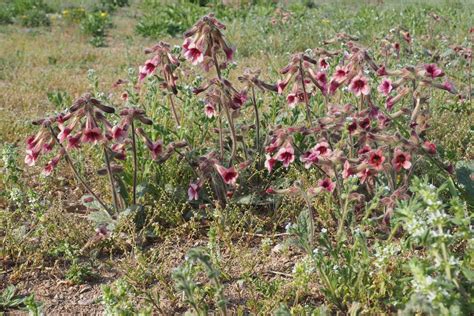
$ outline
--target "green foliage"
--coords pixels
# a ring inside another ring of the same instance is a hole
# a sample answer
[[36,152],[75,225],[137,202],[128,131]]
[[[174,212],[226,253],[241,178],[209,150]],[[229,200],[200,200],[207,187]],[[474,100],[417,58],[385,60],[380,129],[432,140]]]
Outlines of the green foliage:
[[111,285],[107,285],[102,287],[102,302],[104,306],[105,311],[104,312],[105,315],[112,315],[127,316],[138,315],[145,316],[152,315],[151,307],[146,307],[142,309],[137,308],[136,304],[133,300],[132,292],[130,287],[125,281],[120,279]]
[[[439,188],[434,187],[425,180],[415,178],[411,190],[414,194],[409,201],[401,202],[395,213],[394,223],[402,226],[406,233],[405,240],[406,244],[425,248],[426,256],[414,257],[408,262],[412,277],[410,286],[411,296],[406,308],[406,312],[425,312],[443,315],[464,315],[473,313],[472,291],[474,266],[472,260],[473,247],[472,242],[474,236],[471,228],[472,216],[468,212],[466,204],[459,197],[446,192],[449,187],[447,183]],[[463,250],[455,250],[467,240]],[[441,197],[446,194],[450,197],[445,200]]]
[[42,0],[4,0],[0,5],[0,24],[9,24],[18,21],[23,26],[30,27],[47,26],[51,23],[47,14],[52,12],[52,9]]
[[105,39],[106,33],[107,28],[111,26],[110,16],[107,12],[97,11],[98,12],[87,13],[85,17],[82,20],[80,26],[81,30],[84,34],[89,35],[92,37],[90,41],[91,44],[96,47],[102,47],[106,45]]
[[86,263],[79,262],[79,260],[78,259],[74,259],[71,264],[67,271],[65,276],[67,280],[69,280],[74,284],[81,284],[86,283],[94,279],[95,275],[92,268],[90,264],[86,262]]
[[41,304],[35,300],[34,295],[24,296],[20,296],[16,295],[16,288],[12,285],[8,285],[0,295],[0,312],[3,312],[15,309],[22,308],[28,310],[30,313],[30,315],[36,316],[41,314]]
[[[223,295],[223,286],[220,280],[220,271],[215,268],[211,262],[211,258],[205,249],[201,248],[193,248],[187,253],[185,262],[173,272],[172,277],[178,291],[183,293],[186,303],[191,306],[194,311],[197,315],[205,315],[209,312],[209,307],[204,300],[207,294],[215,298],[215,304],[219,309],[225,313],[226,309],[226,300]],[[211,284],[205,285],[198,283],[196,280],[197,275],[200,270],[202,267],[206,275]]]
[[175,36],[181,34],[194,24],[194,21],[207,12],[206,10],[198,5],[190,4],[183,5],[183,3],[163,4],[159,1],[153,0],[145,0],[142,5],[144,8],[145,15],[138,23],[136,27],[138,33],[144,36],[156,37],[165,35]]
[[0,309],[1,311],[5,311],[9,309],[21,307],[24,303],[26,297],[24,297],[16,296],[16,290],[15,286],[11,285],[10,285],[5,288],[5,289],[0,295]]

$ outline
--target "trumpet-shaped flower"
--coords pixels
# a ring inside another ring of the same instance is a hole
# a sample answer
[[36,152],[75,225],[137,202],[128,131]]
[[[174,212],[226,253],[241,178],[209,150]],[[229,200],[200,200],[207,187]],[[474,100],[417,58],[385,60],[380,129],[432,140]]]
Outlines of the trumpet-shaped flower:
[[352,80],[349,87],[350,91],[351,91],[357,96],[364,95],[368,95],[370,92],[370,88],[368,84],[368,79],[365,77],[361,75],[356,75]]
[[224,182],[225,183],[231,185],[235,185],[237,179],[239,175],[235,168],[233,166],[229,168],[226,168],[221,165],[217,164],[215,166],[217,170],[217,171],[222,178]]
[[281,162],[282,162],[284,167],[288,169],[289,165],[295,160],[294,150],[291,144],[288,142],[286,145],[280,148],[276,155],[276,159]]
[[398,148],[395,149],[394,158],[392,159],[392,163],[396,171],[400,171],[402,168],[407,170],[411,168],[412,164],[410,160],[412,156],[408,153],[404,152]]
[[327,191],[328,192],[333,192],[336,186],[336,185],[330,178],[326,178],[318,181],[318,187],[322,188],[322,189]]
[[392,90],[393,89],[392,82],[388,79],[384,79],[380,85],[379,84],[378,91],[385,96],[388,96]]
[[381,149],[380,149],[376,151],[371,151],[369,155],[368,162],[371,167],[376,170],[379,171],[383,170],[383,164],[385,160],[385,158]]

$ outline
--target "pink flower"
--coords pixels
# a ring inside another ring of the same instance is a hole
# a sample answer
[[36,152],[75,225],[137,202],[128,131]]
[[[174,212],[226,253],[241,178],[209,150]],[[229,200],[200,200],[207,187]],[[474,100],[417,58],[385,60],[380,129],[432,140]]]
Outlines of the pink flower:
[[347,159],[344,163],[343,174],[343,178],[346,179],[355,174],[354,170],[351,166],[348,160]]
[[334,182],[329,178],[325,178],[325,179],[319,181],[318,184],[319,187],[327,191],[328,192],[333,192],[336,186]]
[[372,176],[372,171],[368,168],[365,169],[361,171],[357,174],[362,184],[371,176]]
[[60,132],[57,136],[58,139],[60,143],[63,143],[68,137],[72,130],[68,127],[62,127]]
[[383,163],[385,160],[385,158],[381,149],[378,149],[380,150],[370,152],[368,162],[371,167],[376,170],[379,171],[383,170]]
[[161,154],[163,150],[163,142],[162,140],[158,140],[155,142],[151,142],[151,141],[146,144],[151,153],[152,159],[156,161]]
[[340,84],[337,80],[333,79],[330,81],[329,88],[329,93],[330,95],[334,95],[334,94],[338,88],[339,88]]
[[288,141],[285,146],[280,148],[276,155],[277,160],[282,162],[284,167],[288,168],[290,164],[294,161],[295,157],[294,154],[294,150],[292,146]]
[[281,94],[286,87],[288,83],[288,80],[283,80],[285,81],[279,80],[277,82],[277,90],[278,94]]
[[385,105],[388,111],[389,109],[389,111],[393,108],[394,104],[393,98],[394,97],[390,96],[386,99],[386,103]]
[[368,95],[370,92],[370,88],[368,84],[368,79],[365,77],[361,75],[357,75],[351,81],[349,89],[357,96],[364,95]]
[[268,172],[271,173],[277,161],[277,160],[272,157],[268,154],[266,154],[266,159],[264,165],[266,169],[267,167]]
[[31,150],[27,150],[27,154],[24,161],[26,165],[30,166],[34,166],[35,165],[40,153],[39,151],[37,152]]
[[380,76],[387,76],[388,74],[386,70],[386,69],[385,65],[381,65],[378,69],[377,71],[377,75]]
[[226,55],[227,61],[232,61],[233,59],[233,55],[235,51],[235,49],[234,47],[230,47],[226,45],[223,45],[223,49]]
[[329,156],[332,152],[332,151],[330,148],[328,143],[326,142],[321,142],[315,145],[317,146],[314,147],[314,151],[319,155],[323,157],[325,157]]
[[327,76],[325,72],[324,72],[321,71],[316,74],[316,79],[317,87],[322,91],[323,95],[326,95],[327,91]]
[[369,118],[367,117],[365,118],[364,119],[359,121],[358,124],[361,129],[368,130],[371,126],[371,122]]
[[127,130],[119,126],[113,126],[112,131],[112,138],[115,140],[120,142],[124,140],[127,136]]
[[386,96],[388,96],[392,90],[393,89],[392,82],[388,79],[384,79],[380,85],[379,84],[378,90],[380,93]]
[[399,171],[403,168],[407,170],[412,166],[411,161],[410,163],[411,155],[407,153],[406,153],[401,150],[397,148],[395,151],[394,158],[392,159],[392,163],[394,167],[397,172]]
[[196,65],[203,62],[204,58],[203,52],[199,49],[195,43],[190,38],[186,38],[184,43],[183,44],[184,55],[186,59],[187,59],[194,65]]
[[347,127],[348,130],[350,134],[352,134],[356,131],[357,127],[357,123],[356,120],[353,120]]
[[143,81],[146,77],[154,73],[158,64],[158,60],[154,59],[147,60],[144,65],[144,66],[139,67],[139,81]]
[[234,94],[233,98],[232,99],[231,108],[235,110],[240,108],[247,100],[247,95],[245,91],[242,91],[242,92]]
[[64,154],[64,153],[65,152],[61,151],[47,163],[42,172],[43,175],[45,176],[49,176],[57,165],[60,160]]
[[125,101],[127,101],[129,97],[128,92],[123,92],[121,96],[121,99]]
[[291,93],[287,95],[287,101],[289,108],[294,109],[297,104],[299,100],[297,95],[295,94],[297,93]]
[[436,150],[436,146],[435,144],[428,141],[426,141],[423,143],[423,147],[428,153],[433,154],[435,154],[437,149]]
[[325,58],[320,58],[318,62],[319,66],[321,70],[325,70],[329,67],[329,63],[327,62]]
[[358,151],[358,155],[363,155],[370,152],[371,151],[371,147],[367,145],[365,145],[359,150]]
[[311,150],[306,152],[301,156],[300,157],[300,161],[304,163],[305,168],[308,169],[312,166],[312,164],[316,163],[319,161],[318,154],[314,149]]
[[125,160],[126,158],[126,152],[125,148],[126,144],[124,143],[116,143],[111,146],[111,150],[113,153],[113,157],[116,159],[121,160]]
[[83,142],[87,142],[95,144],[94,145],[103,140],[104,140],[104,137],[100,128],[99,127],[96,127],[92,128],[88,128],[84,129],[83,134],[82,132],[82,137],[81,141]]
[[218,164],[215,165],[217,171],[222,178],[224,182],[225,183],[231,185],[235,185],[237,179],[239,175],[235,168],[233,166],[229,168],[226,168]]
[[444,76],[444,72],[439,68],[438,68],[436,64],[427,64],[424,66],[425,74],[427,77],[431,77],[433,79],[435,78]]
[[449,81],[445,81],[442,85],[442,89],[443,89],[449,92],[454,94],[455,92],[456,94],[456,88],[455,88],[453,83]]
[[347,77],[348,72],[346,68],[347,67],[336,66],[335,72],[334,72],[333,76],[333,80],[334,80],[338,83],[342,83]]
[[216,117],[217,113],[215,108],[213,104],[209,103],[206,103],[204,110],[205,113],[208,118]]
[[188,192],[188,200],[190,201],[194,200],[198,200],[199,198],[199,191],[200,187],[198,183],[192,183],[189,185]]
[[43,149],[42,147],[43,153],[47,153],[51,151],[52,151],[53,147],[54,147],[55,143],[54,139],[51,139],[50,141],[43,144]]
[[82,142],[86,142],[93,143],[94,145],[101,141],[105,138],[101,130],[96,124],[93,118],[92,119],[92,114],[88,114],[87,117],[85,127],[83,131],[81,140]]
[[78,148],[80,147],[81,139],[82,132],[78,132],[76,135],[72,136],[70,135],[67,139],[68,143],[67,144],[66,149],[70,150],[71,149]]

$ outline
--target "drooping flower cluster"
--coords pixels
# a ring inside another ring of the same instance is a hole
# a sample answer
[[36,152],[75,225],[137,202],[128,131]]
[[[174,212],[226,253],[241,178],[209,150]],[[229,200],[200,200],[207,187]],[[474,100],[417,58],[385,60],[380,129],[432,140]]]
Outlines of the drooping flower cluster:
[[226,62],[232,61],[235,49],[230,46],[225,39],[222,32],[225,28],[225,25],[216,19],[212,13],[203,17],[190,29],[184,33],[185,40],[182,46],[185,58],[194,65],[201,64],[204,70],[208,71],[212,66],[219,51],[223,51],[226,58]]
[[[56,143],[62,144],[58,155],[53,158],[45,167],[44,174],[49,175],[57,165],[60,159],[64,154],[64,150],[72,150],[80,147],[81,144],[88,143],[95,145],[106,141],[112,139],[112,126],[105,116],[105,114],[115,112],[114,108],[105,105],[100,101],[89,94],[86,94],[77,99],[66,114],[61,114],[48,118],[39,120],[33,123],[42,127],[37,134],[27,139],[27,154],[25,158],[25,163],[30,166],[34,165],[40,154],[44,154],[50,152]],[[55,132],[57,127],[60,132]]]
[[175,94],[177,94],[176,81],[178,79],[174,72],[176,68],[180,63],[178,59],[171,52],[170,44],[162,41],[150,48],[145,49],[145,54],[154,54],[154,56],[146,61],[144,65],[139,67],[139,82],[143,81],[147,77],[153,75],[159,68],[159,73],[163,80],[160,85],[165,90],[171,91]]

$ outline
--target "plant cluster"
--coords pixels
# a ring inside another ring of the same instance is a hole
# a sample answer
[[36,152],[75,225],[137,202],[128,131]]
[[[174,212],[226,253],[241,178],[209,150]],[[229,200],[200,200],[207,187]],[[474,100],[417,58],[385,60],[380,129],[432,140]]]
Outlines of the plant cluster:
[[[199,19],[184,35],[184,42],[178,49],[162,41],[144,52],[151,55],[137,71],[131,71],[128,79],[119,79],[114,86],[121,91],[122,107],[117,110],[103,93],[87,93],[75,100],[68,110],[34,121],[40,130],[26,140],[25,164],[32,166],[45,156],[44,176],[53,175],[61,160],[67,164],[87,194],[81,200],[86,206],[96,210],[90,217],[96,221],[98,238],[105,239],[116,231],[121,219],[131,217],[140,230],[147,210],[166,193],[177,199],[183,196],[168,186],[164,163],[177,160],[185,171],[181,175],[171,174],[174,184],[190,183],[185,189],[193,216],[203,209],[225,210],[234,205],[245,204],[260,211],[271,210],[274,205],[289,199],[299,201],[303,207],[296,223],[287,225],[287,232],[307,256],[294,269],[295,283],[302,286],[293,299],[296,304],[309,289],[307,285],[315,274],[328,308],[348,313],[373,312],[392,308],[414,310],[418,302],[423,302],[431,313],[460,314],[469,310],[467,287],[472,282],[468,264],[454,249],[456,243],[471,239],[465,189],[458,184],[453,165],[447,164],[438,147],[428,134],[433,95],[447,94],[460,103],[471,102],[472,88],[470,81],[456,86],[436,63],[419,63],[413,55],[411,33],[402,29],[395,30],[382,41],[381,52],[375,52],[358,42],[358,37],[343,32],[325,41],[323,46],[292,54],[287,65],[280,70],[280,78],[273,83],[260,69],[246,69],[235,76],[233,59],[236,49],[225,36],[226,26],[211,13]],[[213,256],[198,248],[190,251],[186,261],[173,275],[179,291],[184,293],[185,301],[197,314],[207,314],[206,297],[212,297],[214,308],[225,314],[227,307],[220,275]],[[415,177],[426,168],[434,168],[449,183],[451,191],[448,198]],[[107,176],[109,195],[95,189],[90,170],[82,168],[86,155],[103,158],[103,162],[93,173],[98,176]],[[423,261],[401,259],[394,263],[388,259],[400,253],[414,259],[412,244],[424,249]],[[198,262],[203,264],[205,276],[212,284],[208,289],[196,284]],[[114,294],[109,288],[106,292],[108,308],[116,308],[125,292]],[[410,265],[411,285],[396,283],[404,272],[396,263]],[[175,125],[164,126],[152,118],[164,114],[171,116]],[[412,56],[415,65],[399,65],[401,53]],[[150,101],[161,105],[156,114],[142,104]],[[327,221],[322,221],[318,213],[323,206],[330,210]],[[184,77],[199,71],[191,86],[184,83]],[[385,239],[397,238],[399,243],[387,244]],[[269,99],[275,100],[269,109],[263,102]],[[189,128],[190,124],[201,125],[196,129]],[[214,256],[218,247],[211,247]],[[280,313],[287,311],[283,304]],[[410,301],[403,299],[409,293]]]
[[48,16],[49,13],[53,12],[52,8],[46,4],[44,0],[5,0],[0,5],[0,24],[10,24],[16,22],[26,27],[50,26],[50,19]]

